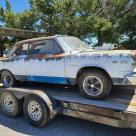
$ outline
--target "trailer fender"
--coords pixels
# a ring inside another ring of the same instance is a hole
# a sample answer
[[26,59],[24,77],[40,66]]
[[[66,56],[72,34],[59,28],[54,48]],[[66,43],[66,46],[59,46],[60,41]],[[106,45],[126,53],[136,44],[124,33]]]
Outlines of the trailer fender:
[[48,108],[50,113],[50,119],[53,119],[54,117],[57,113],[58,112],[54,110],[53,107],[53,103],[49,97],[46,93],[47,92],[44,92],[40,90],[32,90],[28,89],[14,88],[5,88],[7,89],[2,89],[1,92],[2,94],[2,91],[9,91],[13,93],[17,98],[18,99],[24,99],[22,98],[27,99],[28,96],[32,95],[36,95],[42,99],[44,101]]

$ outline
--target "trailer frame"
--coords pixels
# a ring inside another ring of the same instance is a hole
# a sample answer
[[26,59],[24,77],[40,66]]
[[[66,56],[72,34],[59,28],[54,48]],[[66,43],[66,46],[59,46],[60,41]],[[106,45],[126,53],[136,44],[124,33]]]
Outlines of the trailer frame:
[[[57,88],[57,90],[61,90],[58,94],[56,90],[43,87],[41,87],[35,89],[30,87],[28,88],[7,88],[1,89],[1,93],[4,91],[8,91],[12,93],[16,96],[17,99],[21,99],[25,100],[30,95],[35,95],[42,99],[48,107],[50,112],[50,119],[52,119],[58,114],[69,116],[86,120],[91,121],[98,123],[115,127],[124,128],[130,128],[135,129],[136,127],[136,103],[134,95],[133,94],[134,99],[130,101],[129,102],[127,109],[125,111],[121,106],[121,103],[126,104],[127,101],[123,99],[117,98],[110,98],[112,99],[116,99],[113,101],[120,105],[120,107],[119,107],[112,102],[111,101],[112,107],[110,104],[110,100],[105,100],[99,101],[93,100],[89,100],[81,96],[74,92],[66,92],[62,92],[66,89]],[[54,106],[54,101],[58,103],[58,104]],[[105,103],[104,107],[103,105],[102,107],[101,103]],[[73,94],[75,94],[75,101]],[[89,104],[85,103],[87,102],[91,102]],[[71,95],[71,99],[70,97],[69,95]],[[73,95],[73,100],[72,98]]]

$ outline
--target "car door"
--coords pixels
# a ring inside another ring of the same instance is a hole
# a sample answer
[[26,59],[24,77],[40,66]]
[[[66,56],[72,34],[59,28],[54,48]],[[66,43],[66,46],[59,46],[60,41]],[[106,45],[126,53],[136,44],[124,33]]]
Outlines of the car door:
[[27,57],[28,53],[28,45],[30,44],[26,43],[22,43],[24,44],[19,45],[15,51],[13,53],[11,59],[8,64],[8,66],[7,64],[9,70],[16,76],[16,78],[20,80],[21,77],[24,76],[25,72],[24,65],[25,58]]
[[29,55],[25,62],[25,68],[26,72],[27,80],[40,82],[55,83],[65,84],[66,83],[64,67],[64,55],[63,51],[57,42],[53,39],[46,39],[48,40],[43,40],[31,42],[29,46]]

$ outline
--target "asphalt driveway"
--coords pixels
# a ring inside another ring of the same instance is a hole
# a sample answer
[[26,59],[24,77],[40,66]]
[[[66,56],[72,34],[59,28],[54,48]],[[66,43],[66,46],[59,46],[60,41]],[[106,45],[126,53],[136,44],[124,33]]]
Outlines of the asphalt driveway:
[[136,136],[136,130],[128,129],[123,129],[111,127],[95,123],[83,120],[65,116],[59,115],[46,126],[42,128],[37,128],[33,127],[26,122],[23,116],[19,117],[15,119],[11,118],[5,116],[0,113],[0,136],[21,136],[25,135],[42,136]]

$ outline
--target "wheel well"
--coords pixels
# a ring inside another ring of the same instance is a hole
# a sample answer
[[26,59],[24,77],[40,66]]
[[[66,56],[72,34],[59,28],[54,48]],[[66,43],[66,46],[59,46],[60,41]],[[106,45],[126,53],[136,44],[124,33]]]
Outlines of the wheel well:
[[0,75],[3,71],[7,71],[11,73],[13,73],[7,69],[2,69],[1,71],[0,69]]
[[77,82],[77,81],[81,74],[82,73],[87,70],[95,70],[100,71],[106,75],[108,77],[110,81],[112,81],[110,76],[108,72],[105,70],[99,67],[91,67],[87,66],[89,67],[84,67],[79,70],[76,77],[76,84]]
[[10,70],[6,69],[2,69],[1,71],[0,69],[0,81],[1,79],[1,75],[3,71],[6,71],[10,72],[13,76],[15,78],[13,74]]

